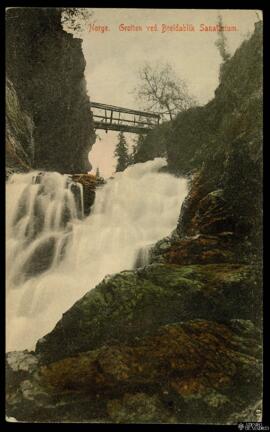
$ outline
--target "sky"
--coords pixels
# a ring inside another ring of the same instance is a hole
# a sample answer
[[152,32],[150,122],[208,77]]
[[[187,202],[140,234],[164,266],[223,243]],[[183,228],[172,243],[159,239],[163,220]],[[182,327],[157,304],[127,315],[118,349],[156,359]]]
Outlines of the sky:
[[[231,26],[236,26],[236,31],[226,32],[229,51],[232,55],[242,42],[254,29],[254,23],[261,18],[261,12],[253,10],[228,10],[140,9],[120,9],[100,8],[92,9],[93,13],[86,26],[86,30],[81,37],[83,41],[82,45],[86,63],[85,76],[90,100],[130,108],[139,109],[143,107],[135,98],[133,90],[138,83],[138,70],[145,61],[151,64],[162,63],[170,63],[179,78],[185,80],[191,94],[195,97],[199,104],[203,105],[214,97],[214,92],[218,84],[218,77],[221,58],[216,46],[217,32],[200,31],[200,25],[210,26],[216,24],[218,13],[222,15],[224,25]],[[102,175],[107,178],[115,171],[116,160],[113,155],[117,139],[118,132],[108,132],[97,130],[98,137],[89,155],[94,172],[98,166]],[[195,32],[161,31],[163,24],[167,25],[178,24],[189,24],[194,26]],[[143,31],[119,31],[120,24],[142,26]],[[110,30],[106,32],[89,31],[91,24],[97,26],[107,26]],[[125,134],[130,148],[136,135],[132,134]],[[158,25],[158,31],[150,32],[146,30],[146,25]]]

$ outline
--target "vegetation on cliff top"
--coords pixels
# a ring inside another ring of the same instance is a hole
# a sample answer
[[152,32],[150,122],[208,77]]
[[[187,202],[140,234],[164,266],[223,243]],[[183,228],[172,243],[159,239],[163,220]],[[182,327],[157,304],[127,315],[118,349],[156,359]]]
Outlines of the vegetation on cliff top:
[[203,107],[195,107],[183,112],[179,113],[173,121],[161,125],[146,136],[145,140],[139,147],[135,156],[135,161],[141,162],[158,156],[162,153],[167,155],[168,163],[170,170],[179,174],[185,174],[201,167],[208,159],[212,159],[216,153],[222,153],[223,157],[236,145],[233,141],[240,138],[245,140],[247,148],[253,152],[253,158],[261,158],[262,122],[262,30],[260,21],[257,25],[254,33],[249,40],[244,41],[235,53],[233,57],[222,64],[222,74],[220,83],[215,93],[215,98]]
[[[135,162],[141,162],[162,155],[166,155],[169,170],[178,175],[184,175],[197,173],[198,179],[194,182],[188,198],[190,204],[184,205],[180,222],[183,226],[183,219],[192,224],[196,213],[197,220],[203,212],[197,208],[201,200],[213,191],[221,189],[224,201],[224,210],[230,217],[228,228],[236,234],[241,241],[249,239],[258,250],[259,256],[262,240],[262,85],[262,22],[258,22],[255,27],[255,31],[249,40],[245,40],[235,53],[233,57],[222,64],[222,73],[220,83],[215,93],[215,98],[205,106],[192,108],[179,114],[173,121],[163,124],[151,132],[140,144],[134,157]],[[188,233],[182,230],[182,235]]]

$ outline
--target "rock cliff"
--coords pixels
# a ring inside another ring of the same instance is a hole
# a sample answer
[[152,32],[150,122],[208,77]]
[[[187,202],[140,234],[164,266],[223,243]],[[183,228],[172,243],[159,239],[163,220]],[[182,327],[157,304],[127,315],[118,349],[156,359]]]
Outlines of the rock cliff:
[[[215,93],[215,98],[205,106],[193,108],[180,114],[170,123],[150,133],[138,150],[137,157],[142,160],[158,156],[162,150],[167,155],[169,170],[178,175],[187,175],[192,179],[188,196],[182,208],[177,231],[181,239],[178,249],[179,263],[186,263],[185,254],[197,262],[213,262],[221,260],[261,260],[262,250],[262,178],[263,174],[262,145],[262,21],[255,24],[255,31],[249,40],[245,40],[237,50],[232,58],[222,65],[220,83]],[[176,241],[171,256],[176,263]],[[156,151],[152,140],[158,140]],[[193,239],[194,235],[200,237]],[[200,249],[202,253],[198,258]],[[208,253],[204,254],[206,248]]]
[[260,159],[262,155],[262,81],[263,77],[262,70],[262,58],[263,54],[262,41],[262,22],[255,23],[255,30],[250,39],[244,41],[236,51],[233,57],[221,66],[220,82],[215,92],[215,97],[204,106],[199,106],[180,113],[176,117],[173,121],[164,123],[147,135],[144,141],[142,141],[135,156],[135,161],[142,162],[167,153],[168,165],[171,171],[182,175],[198,169],[209,159],[216,157],[225,158],[233,148],[237,149],[246,143],[246,149],[254,161]]
[[33,131],[34,127],[32,119],[24,112],[18,99],[17,94],[11,81],[7,78],[6,87],[6,157],[7,175],[15,171],[18,172],[27,172],[33,164],[34,154],[34,148]]
[[[6,70],[9,81],[7,99],[8,131],[7,160],[7,168],[12,168],[12,160],[16,159],[19,164],[18,158],[31,167],[40,170],[57,171],[61,173],[82,173],[90,170],[90,165],[88,161],[88,154],[95,140],[95,135],[90,114],[90,104],[84,76],[85,62],[81,46],[82,41],[63,30],[61,24],[61,10],[57,8],[9,8],[6,12]],[[12,140],[10,130],[15,136],[16,146],[11,144]],[[16,149],[16,157],[11,156]],[[22,151],[25,157],[22,159]]]
[[94,203],[95,199],[96,192],[96,188],[100,187],[106,183],[104,179],[90,174],[73,174],[72,176],[72,180],[81,184],[83,188],[84,213],[86,217],[90,214],[91,208]]

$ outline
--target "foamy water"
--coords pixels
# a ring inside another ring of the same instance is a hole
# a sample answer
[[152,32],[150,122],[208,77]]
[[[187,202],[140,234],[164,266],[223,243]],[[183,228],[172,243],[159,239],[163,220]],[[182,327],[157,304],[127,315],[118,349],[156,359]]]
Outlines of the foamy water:
[[64,312],[88,291],[96,286],[106,275],[133,268],[138,261],[146,263],[149,246],[170,233],[176,226],[181,206],[187,192],[186,180],[157,171],[166,164],[164,159],[159,158],[152,161],[135,165],[118,174],[103,187],[96,192],[96,200],[90,216],[82,220],[78,218],[75,201],[66,177],[56,173],[46,173],[39,184],[33,184],[34,173],[15,175],[7,183],[7,244],[7,350],[33,349],[37,340],[51,331]]

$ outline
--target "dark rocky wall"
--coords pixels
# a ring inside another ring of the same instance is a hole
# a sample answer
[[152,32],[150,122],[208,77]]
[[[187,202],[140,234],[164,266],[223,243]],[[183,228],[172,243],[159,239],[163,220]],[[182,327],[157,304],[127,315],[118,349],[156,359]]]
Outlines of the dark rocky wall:
[[88,153],[95,140],[95,135],[90,114],[90,105],[89,98],[86,92],[86,84],[84,76],[85,62],[81,46],[82,41],[63,31],[61,24],[61,11],[56,8],[11,8],[6,11],[6,69],[7,75],[15,90],[21,107],[27,115],[31,117],[34,125],[34,160],[28,162],[33,168],[64,173],[86,172],[90,170],[90,165],[88,161]]
[[24,112],[19,101],[14,87],[11,81],[7,78],[6,83],[6,156],[7,176],[14,172],[27,172],[33,164],[34,154],[34,142],[33,137],[34,125],[31,117]]
[[216,154],[222,154],[223,158],[234,148],[238,149],[239,139],[245,142],[247,152],[255,160],[262,160],[262,66],[263,47],[262,42],[262,21],[255,24],[255,31],[249,40],[244,41],[236,51],[233,57],[221,66],[220,83],[215,92],[215,97],[205,106],[192,108],[184,112],[178,114],[174,120],[162,125],[147,136],[135,155],[135,160],[142,162],[159,156],[161,152],[167,153],[168,164],[171,171],[183,175],[201,167],[208,159],[212,159]]
[[[183,206],[177,232],[182,236],[202,234],[215,235],[219,232],[233,232],[238,242],[243,244],[242,253],[237,257],[242,259],[249,244],[259,258],[262,253],[262,187],[263,165],[262,152],[263,144],[262,77],[263,54],[262,33],[262,21],[255,24],[255,30],[249,40],[245,40],[237,50],[232,58],[222,65],[219,85],[216,90],[214,99],[204,106],[192,108],[180,114],[165,128],[159,128],[158,133],[150,132],[134,157],[142,161],[160,156],[160,148],[167,153],[168,167],[170,171],[178,175],[187,175],[196,174],[189,194]],[[178,247],[180,254],[182,248],[182,244]]]
[[72,177],[73,182],[77,182],[81,184],[83,188],[84,213],[85,216],[88,216],[91,212],[92,205],[94,204],[96,193],[96,188],[102,187],[106,182],[102,177],[96,177],[95,175],[89,174],[73,174]]

